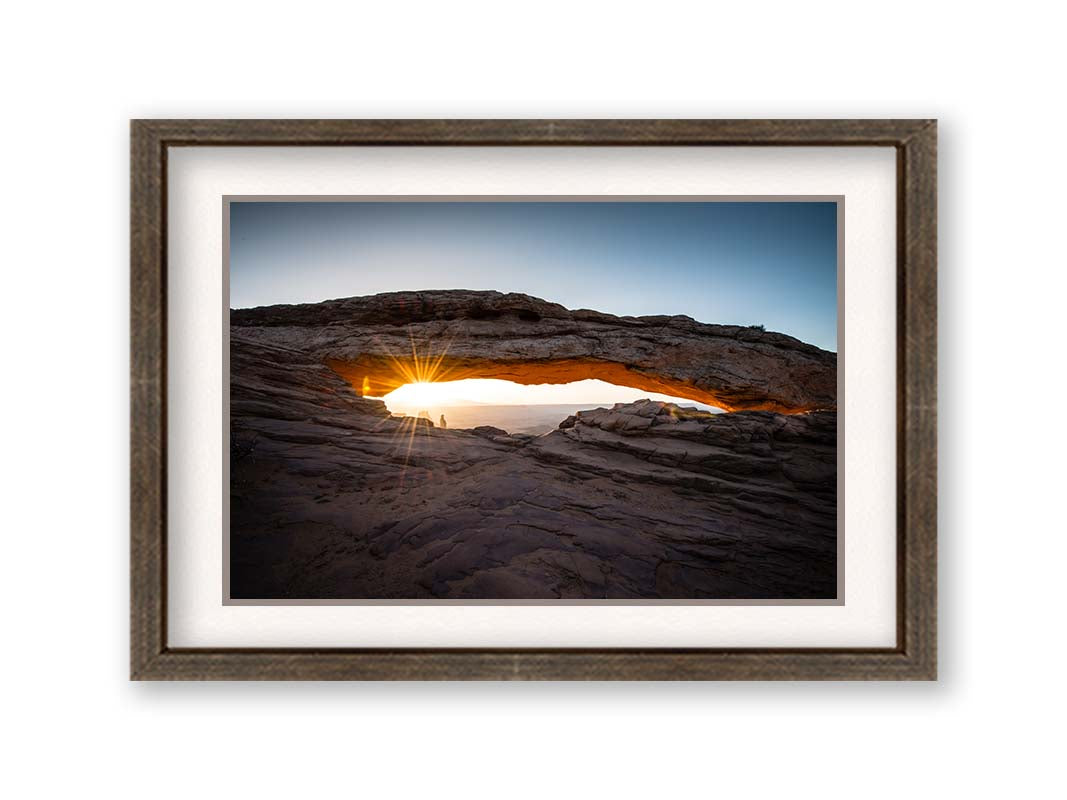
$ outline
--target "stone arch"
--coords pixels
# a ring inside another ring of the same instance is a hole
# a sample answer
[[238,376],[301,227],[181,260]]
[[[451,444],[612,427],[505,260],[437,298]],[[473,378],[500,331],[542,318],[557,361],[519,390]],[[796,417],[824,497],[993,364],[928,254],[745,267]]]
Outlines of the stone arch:
[[684,316],[620,317],[587,310],[574,311],[527,295],[458,290],[395,293],[298,306],[279,306],[233,311],[230,322],[270,344],[301,350],[326,364],[363,396],[381,396],[410,382],[496,378],[523,384],[566,383],[590,377],[638,389],[684,397],[732,411],[759,410],[793,413],[836,409],[836,355],[793,338],[756,327],[703,324]]

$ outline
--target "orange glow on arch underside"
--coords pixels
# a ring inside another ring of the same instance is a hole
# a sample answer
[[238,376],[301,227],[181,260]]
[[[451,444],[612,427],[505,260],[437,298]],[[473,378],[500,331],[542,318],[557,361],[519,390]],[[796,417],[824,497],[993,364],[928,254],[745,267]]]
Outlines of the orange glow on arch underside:
[[[754,396],[749,388],[711,391],[664,371],[635,368],[619,362],[582,357],[525,360],[492,358],[450,353],[451,340],[434,342],[431,353],[411,339],[409,353],[400,354],[378,343],[382,353],[363,353],[347,358],[326,357],[325,364],[364,397],[385,398],[414,405],[473,404],[517,405],[626,402],[642,398],[657,399],[730,411],[763,410],[796,414],[816,407],[784,405],[776,400]],[[596,389],[588,394],[577,394],[579,389]],[[404,393],[392,397],[400,389]]]
[[[560,386],[578,383],[587,386],[590,380],[620,388],[633,387],[639,394],[634,398],[663,396],[682,399],[689,403],[706,404],[727,410],[738,410],[720,398],[687,383],[664,376],[634,371],[619,363],[578,359],[520,362],[498,362],[468,357],[460,358],[441,356],[434,358],[363,355],[354,359],[326,358],[326,365],[343,378],[362,396],[382,398],[407,385],[432,385],[482,380],[517,384],[520,391],[522,386]],[[516,394],[500,404],[564,403],[568,400],[557,400],[555,395],[534,401],[522,399]],[[616,395],[607,394],[594,399],[603,402]],[[780,410],[772,405],[766,405],[767,410]],[[476,399],[468,395],[459,399]]]

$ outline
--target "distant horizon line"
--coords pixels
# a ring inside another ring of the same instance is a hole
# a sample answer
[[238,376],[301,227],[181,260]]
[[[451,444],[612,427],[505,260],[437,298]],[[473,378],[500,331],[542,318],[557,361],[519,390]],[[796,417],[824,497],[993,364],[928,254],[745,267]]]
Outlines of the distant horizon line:
[[[399,407],[424,409],[437,408],[458,408],[479,407],[483,408],[498,407],[523,407],[536,406],[541,407],[598,405],[603,406],[626,405],[638,402],[642,399],[652,402],[660,402],[685,407],[689,405],[716,407],[711,404],[703,403],[696,401],[687,401],[683,404],[654,400],[650,398],[639,398],[638,400],[628,401],[615,401],[605,402],[593,401],[577,403],[485,403],[474,401],[466,403],[435,404],[429,405],[398,403]],[[378,397],[366,396],[366,399],[380,400],[385,402],[384,397]]]

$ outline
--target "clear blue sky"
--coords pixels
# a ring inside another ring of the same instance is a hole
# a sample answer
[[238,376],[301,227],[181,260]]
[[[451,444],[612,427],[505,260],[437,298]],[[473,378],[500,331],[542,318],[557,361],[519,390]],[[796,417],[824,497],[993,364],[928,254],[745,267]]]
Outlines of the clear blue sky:
[[620,315],[684,314],[704,322],[764,326],[836,352],[836,205],[822,202],[609,202],[306,202],[231,203],[230,305],[234,308],[306,302],[400,290],[471,289],[526,293],[573,308],[589,308]]

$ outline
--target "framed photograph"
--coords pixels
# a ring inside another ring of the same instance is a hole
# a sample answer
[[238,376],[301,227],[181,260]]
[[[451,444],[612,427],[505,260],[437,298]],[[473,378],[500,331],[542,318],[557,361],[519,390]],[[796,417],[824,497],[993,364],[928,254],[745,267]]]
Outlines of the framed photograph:
[[131,127],[131,677],[135,679],[931,680],[936,678],[936,122],[929,120],[134,120]]

